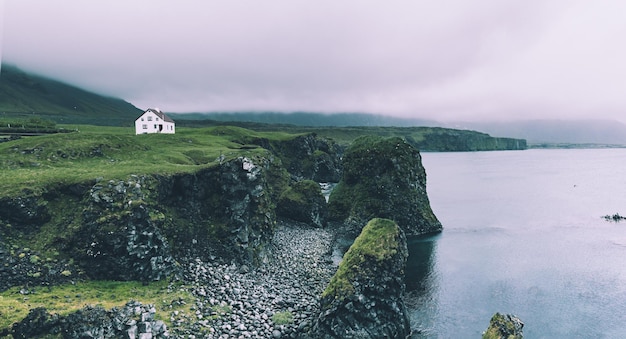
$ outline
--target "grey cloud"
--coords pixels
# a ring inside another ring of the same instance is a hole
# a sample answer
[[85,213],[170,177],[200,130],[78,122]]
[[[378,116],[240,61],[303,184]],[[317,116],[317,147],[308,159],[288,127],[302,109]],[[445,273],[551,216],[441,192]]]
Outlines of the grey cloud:
[[356,111],[446,119],[503,118],[548,114],[555,117],[578,117],[601,112],[611,118],[626,105],[619,93],[623,93],[626,72],[622,66],[626,51],[622,46],[624,5],[618,0],[595,2],[558,0],[517,2],[444,0],[435,2],[413,1],[279,1],[130,1],[126,2],[66,0],[62,1],[8,0],[5,7],[4,61],[128,100],[140,107],[157,106],[169,111],[254,110]]

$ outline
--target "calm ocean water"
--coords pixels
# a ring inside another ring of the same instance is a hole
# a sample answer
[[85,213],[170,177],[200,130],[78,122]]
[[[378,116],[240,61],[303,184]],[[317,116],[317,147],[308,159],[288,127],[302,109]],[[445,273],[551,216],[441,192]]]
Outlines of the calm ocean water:
[[526,338],[626,338],[626,220],[619,223],[605,221],[601,216],[618,213],[626,216],[626,149],[601,149],[597,150],[539,150],[461,153],[421,153],[427,174],[427,188],[432,208],[444,227],[443,233],[437,236],[410,240],[411,252],[407,269],[408,287],[414,297],[411,304],[411,321],[423,332],[415,338],[480,338],[494,312],[516,314],[525,323],[524,332]]

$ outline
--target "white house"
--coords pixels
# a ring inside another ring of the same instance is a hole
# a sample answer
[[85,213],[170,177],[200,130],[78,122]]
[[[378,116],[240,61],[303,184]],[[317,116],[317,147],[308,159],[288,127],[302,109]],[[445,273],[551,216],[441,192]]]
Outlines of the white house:
[[135,124],[136,134],[159,133],[175,134],[175,124],[173,120],[162,112],[157,108],[154,109],[147,109],[141,116],[136,119]]

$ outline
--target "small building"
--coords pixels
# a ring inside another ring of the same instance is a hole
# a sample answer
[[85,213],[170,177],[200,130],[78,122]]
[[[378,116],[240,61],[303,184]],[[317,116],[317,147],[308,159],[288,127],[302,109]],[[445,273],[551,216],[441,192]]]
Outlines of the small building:
[[175,133],[175,122],[169,117],[163,113],[160,109],[156,108],[150,108],[145,111],[141,116],[136,119],[135,124],[136,134],[160,133],[173,134]]

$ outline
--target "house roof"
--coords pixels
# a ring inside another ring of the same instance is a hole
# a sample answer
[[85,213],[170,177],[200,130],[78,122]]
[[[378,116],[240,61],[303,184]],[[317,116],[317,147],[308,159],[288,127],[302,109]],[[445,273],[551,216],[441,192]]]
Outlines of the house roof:
[[160,110],[156,109],[149,108],[143,113],[151,112],[155,114],[160,117],[163,121],[174,123],[174,122],[170,117],[166,115],[162,112]]

